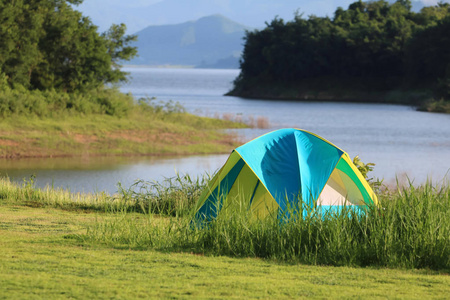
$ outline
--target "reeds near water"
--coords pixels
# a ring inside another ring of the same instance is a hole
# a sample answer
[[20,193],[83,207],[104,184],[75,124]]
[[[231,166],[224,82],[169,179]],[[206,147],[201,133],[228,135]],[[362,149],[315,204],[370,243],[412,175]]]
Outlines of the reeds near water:
[[76,237],[81,243],[106,245],[110,247],[190,252],[207,255],[224,255],[238,257],[254,257],[272,259],[283,262],[341,266],[364,266],[418,268],[427,268],[439,270],[450,270],[450,185],[448,181],[438,185],[427,183],[420,186],[411,185],[379,193],[380,207],[371,207],[363,214],[347,207],[339,213],[321,214],[311,208],[306,215],[281,222],[277,214],[261,219],[255,218],[243,201],[236,199],[238,205],[222,214],[214,221],[198,226],[193,220],[193,208],[203,188],[209,177],[197,178],[179,176],[160,183],[138,182],[131,189],[119,189],[119,193],[113,196],[102,194],[83,195],[53,188],[37,189],[31,180],[17,186],[6,179],[0,180],[0,202],[4,204],[15,204],[42,207],[55,207],[64,209],[107,212],[109,218],[101,218],[83,234]]
[[291,219],[287,222],[280,222],[276,215],[261,219],[254,218],[244,205],[237,205],[235,210],[222,214],[214,221],[202,226],[197,226],[192,221],[192,214],[183,214],[178,217],[164,217],[150,213],[137,217],[123,210],[113,219],[106,222],[99,222],[88,230],[87,234],[79,237],[83,242],[105,244],[110,246],[143,249],[151,248],[166,251],[184,251],[209,255],[223,255],[239,257],[252,257],[267,258],[287,262],[296,262],[310,264],[342,266],[368,266],[414,268],[427,268],[441,270],[450,270],[450,186],[448,182],[441,185],[434,185],[427,183],[418,187],[412,185],[385,192],[378,197],[382,206],[369,208],[364,214],[346,207],[339,213],[320,214],[312,210],[302,217]]

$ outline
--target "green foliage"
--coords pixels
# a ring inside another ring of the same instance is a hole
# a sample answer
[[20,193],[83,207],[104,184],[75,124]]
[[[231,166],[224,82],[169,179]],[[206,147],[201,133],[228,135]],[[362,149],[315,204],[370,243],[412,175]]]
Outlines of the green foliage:
[[14,115],[37,116],[42,118],[47,117],[55,117],[63,115],[67,115],[82,114],[86,115],[93,114],[104,114],[121,117],[127,115],[134,105],[133,96],[120,93],[117,89],[100,87],[86,92],[80,92],[66,93],[51,89],[42,91],[38,90],[29,91],[22,86],[17,86],[14,90],[7,85],[2,85],[0,80],[0,116],[4,118],[9,117]]
[[195,205],[203,190],[207,183],[212,177],[206,176],[193,178],[187,174],[183,175],[178,174],[172,178],[167,178],[162,182],[153,182],[140,180],[135,182],[130,188],[124,189],[119,183],[119,199],[125,199],[129,202],[136,203],[135,206],[139,212],[164,215],[177,216],[184,216],[188,215]]
[[135,36],[125,36],[125,25],[113,25],[107,33],[99,34],[89,18],[85,17],[79,12],[73,9],[69,3],[80,4],[80,0],[67,1],[63,0],[34,0],[30,1],[18,0],[16,1],[0,1],[0,41],[0,72],[6,76],[8,84],[12,87],[21,86],[32,90],[37,89],[44,90],[53,89],[70,92],[87,90],[97,88],[107,83],[114,83],[125,79],[125,74],[118,69],[119,61],[129,59],[136,55],[136,49],[127,45],[135,40]]
[[128,60],[128,59],[137,55],[137,49],[134,47],[128,47],[129,44],[137,40],[137,35],[125,36],[126,25],[122,23],[120,25],[112,24],[109,30],[101,35],[107,42],[108,53],[110,56],[114,67],[116,68],[120,67],[119,61]]
[[408,186],[393,192],[388,191],[378,197],[383,209],[372,207],[363,213],[346,206],[341,212],[321,214],[314,210],[300,217],[281,224],[276,214],[263,219],[254,219],[246,205],[236,205],[234,211],[223,214],[206,226],[196,226],[191,223],[189,218],[176,218],[164,223],[152,221],[156,219],[149,215],[148,223],[143,224],[137,219],[120,217],[105,223],[100,222],[91,227],[87,235],[81,237],[84,241],[102,243],[115,247],[130,247],[138,249],[153,249],[202,253],[217,256],[250,257],[267,258],[281,261],[320,265],[349,266],[366,266],[412,268],[427,268],[448,271],[450,267],[450,190],[448,183],[441,186],[433,186],[428,183],[418,187]]
[[185,113],[186,111],[184,107],[178,102],[173,102],[172,100],[166,101],[156,101],[156,97],[143,97],[138,99],[138,103],[142,110],[153,113],[157,115],[178,114]]
[[[363,213],[346,206],[341,212],[321,214],[313,210],[299,218],[281,224],[276,214],[263,219],[254,219],[246,205],[235,205],[235,210],[229,210],[207,226],[197,227],[191,222],[193,213],[187,214],[186,209],[198,194],[204,182],[184,177],[178,177],[158,185],[151,182],[139,197],[131,192],[121,193],[112,197],[104,194],[84,196],[50,188],[41,190],[34,187],[33,180],[27,181],[20,187],[4,180],[0,181],[0,200],[4,203],[37,207],[54,207],[70,210],[91,210],[113,212],[107,218],[94,222],[85,234],[77,235],[77,241],[88,244],[104,244],[110,247],[142,250],[147,249],[206,254],[216,256],[249,257],[266,258],[280,261],[318,265],[420,268],[448,271],[450,267],[450,187],[448,182],[433,186],[429,183],[416,187],[411,185],[384,192],[378,196],[382,209],[371,207]],[[162,218],[152,213],[170,214],[178,217]]]
[[441,3],[434,7],[427,7],[418,13],[411,12],[411,1],[401,0],[391,4],[386,1],[380,0],[366,2],[358,1],[350,5],[347,10],[340,8],[336,10],[333,18],[310,16],[306,19],[298,14],[293,21],[285,22],[277,17],[262,30],[247,32],[245,39],[245,45],[241,63],[241,73],[235,82],[235,91],[239,92],[263,86],[296,86],[307,79],[318,78],[328,82],[328,78],[353,79],[359,83],[359,89],[376,88],[376,90],[391,90],[415,85],[419,82],[426,86],[432,85],[438,97],[448,98],[448,85],[444,84],[444,93],[440,82],[445,82],[450,76],[450,58],[448,32],[450,32],[450,5]]
[[380,192],[380,188],[382,187],[383,180],[378,179],[374,181],[374,178],[369,178],[368,175],[369,172],[373,171],[375,164],[373,163],[366,163],[368,164],[363,163],[359,157],[360,156],[355,156],[353,160],[353,163],[367,181],[374,191],[376,193]]
[[56,189],[48,187],[45,189],[38,189],[35,185],[35,177],[33,174],[29,179],[25,179],[20,186],[11,182],[8,178],[4,178],[0,179],[0,200],[15,205],[24,205],[32,207],[53,207],[68,210],[103,211],[115,211],[121,209],[127,208],[133,204],[118,200],[112,200],[110,196],[103,193],[93,194],[77,194],[61,189]]
[[368,177],[367,175],[371,170],[372,172],[375,165],[374,163],[370,163],[364,164],[359,157],[360,156],[355,156],[353,160],[353,163],[361,173],[366,180],[368,180]]
[[450,113],[450,100],[443,100],[445,99],[435,100],[434,99],[424,103],[418,108],[420,111],[424,111],[442,113]]

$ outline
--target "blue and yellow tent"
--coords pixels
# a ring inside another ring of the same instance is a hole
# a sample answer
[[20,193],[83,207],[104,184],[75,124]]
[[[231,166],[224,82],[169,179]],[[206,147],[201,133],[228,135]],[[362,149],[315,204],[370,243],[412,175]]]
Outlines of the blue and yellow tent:
[[350,205],[359,207],[378,204],[376,196],[367,182],[352,162],[348,154],[323,138],[304,130],[290,128],[276,130],[253,140],[233,150],[225,164],[212,179],[198,201],[196,216],[196,220],[211,220],[216,218],[220,210],[234,202],[230,199],[240,198],[256,217],[263,217],[274,212],[285,215],[288,207],[296,207],[300,198],[307,207],[320,208],[322,212],[327,211],[337,211],[345,205]]

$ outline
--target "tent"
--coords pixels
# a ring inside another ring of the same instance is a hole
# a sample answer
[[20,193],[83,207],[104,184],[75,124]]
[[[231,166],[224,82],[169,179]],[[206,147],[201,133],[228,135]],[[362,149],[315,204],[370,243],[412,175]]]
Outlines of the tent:
[[233,150],[225,164],[216,174],[201,195],[197,204],[196,219],[209,221],[216,218],[222,209],[236,203],[233,199],[239,198],[255,217],[263,217],[276,212],[278,216],[289,216],[289,210],[301,201],[304,207],[318,209],[322,212],[341,210],[344,205],[359,208],[378,204],[377,197],[359,171],[354,165],[347,153],[319,136],[304,130],[290,128],[273,131],[257,138]]

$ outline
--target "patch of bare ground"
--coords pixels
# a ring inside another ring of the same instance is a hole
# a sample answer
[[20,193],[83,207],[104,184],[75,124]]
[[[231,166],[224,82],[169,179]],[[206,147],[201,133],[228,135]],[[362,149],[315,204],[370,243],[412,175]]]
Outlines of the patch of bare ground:
[[123,140],[140,143],[162,143],[174,145],[189,145],[195,143],[190,139],[188,134],[177,133],[169,132],[157,132],[142,130],[128,130],[126,131],[118,131],[111,133],[107,135],[108,138],[113,139]]
[[10,146],[10,147],[14,146],[18,146],[19,144],[18,142],[7,139],[4,139],[0,138],[0,146]]
[[93,135],[78,134],[74,134],[72,137],[75,141],[81,144],[89,144],[93,142],[97,142],[99,140],[97,136]]

